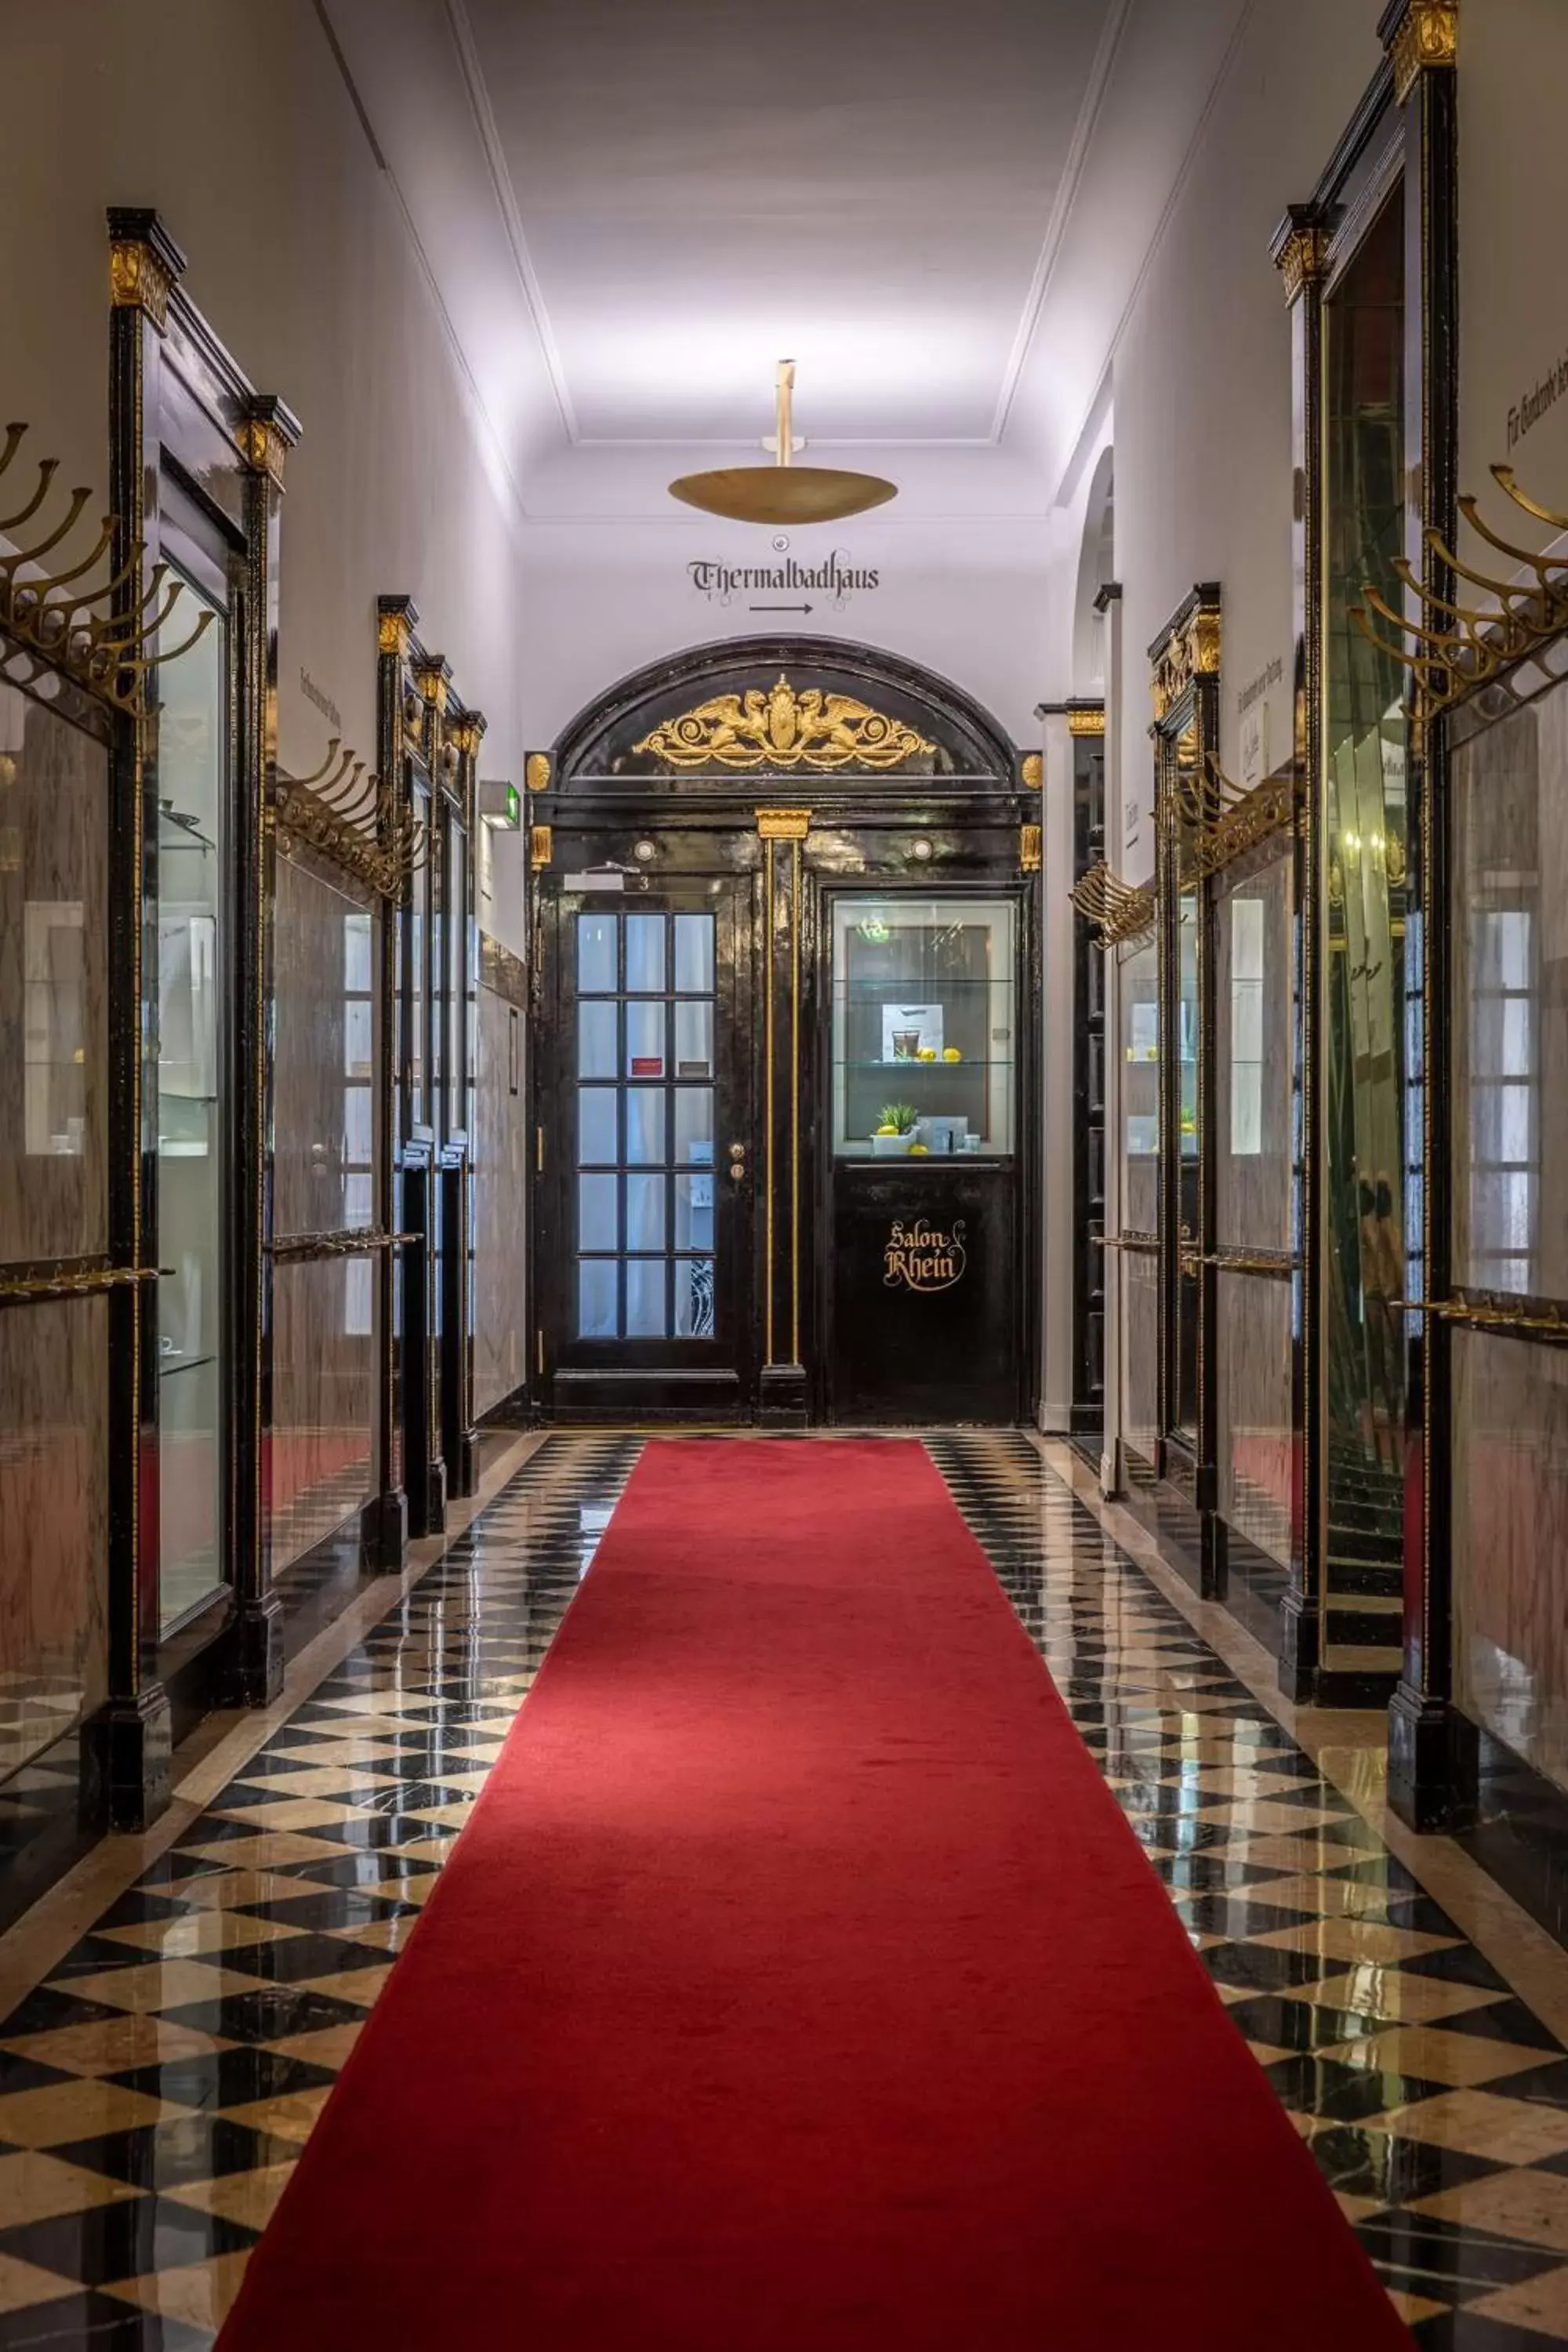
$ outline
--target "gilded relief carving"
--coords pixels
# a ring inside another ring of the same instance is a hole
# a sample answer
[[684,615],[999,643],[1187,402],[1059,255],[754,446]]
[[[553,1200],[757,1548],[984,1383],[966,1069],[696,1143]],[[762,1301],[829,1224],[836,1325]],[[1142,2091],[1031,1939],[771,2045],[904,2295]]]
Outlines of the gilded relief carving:
[[1156,648],[1152,657],[1152,697],[1156,724],[1162,722],[1198,679],[1218,676],[1221,647],[1221,625],[1218,606],[1199,603],[1178,626]]
[[110,300],[114,308],[133,308],[142,310],[161,334],[165,330],[174,278],[170,269],[147,242],[117,238],[110,245]]
[[755,688],[714,698],[675,719],[661,722],[633,747],[682,769],[713,765],[737,769],[893,769],[913,757],[932,753],[936,747],[907,725],[846,695],[813,688],[799,695],[783,675],[766,693]]
[[1458,10],[1458,0],[1408,0],[1405,12],[1394,30],[1390,48],[1394,67],[1396,99],[1402,105],[1409,96],[1422,70],[1431,68],[1451,68],[1457,64]]

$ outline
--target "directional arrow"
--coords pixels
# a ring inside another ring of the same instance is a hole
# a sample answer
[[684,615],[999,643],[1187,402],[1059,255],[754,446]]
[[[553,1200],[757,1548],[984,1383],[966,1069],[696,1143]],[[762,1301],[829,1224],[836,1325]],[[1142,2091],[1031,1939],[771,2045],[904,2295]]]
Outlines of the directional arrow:
[[754,604],[749,609],[754,612],[798,612],[808,614],[813,608],[808,602],[801,604]]

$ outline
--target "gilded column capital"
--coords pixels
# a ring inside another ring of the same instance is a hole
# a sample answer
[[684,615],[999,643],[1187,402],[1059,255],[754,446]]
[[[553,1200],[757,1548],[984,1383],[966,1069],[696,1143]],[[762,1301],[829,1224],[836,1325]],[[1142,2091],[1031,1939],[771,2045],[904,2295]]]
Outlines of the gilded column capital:
[[110,269],[111,307],[140,310],[161,335],[165,331],[170,298],[185,268],[185,255],[167,231],[155,210],[114,207],[108,214],[110,245]]
[[1458,0],[1394,0],[1379,26],[1393,64],[1396,100],[1402,105],[1407,100],[1424,69],[1453,68],[1457,63]]
[[1068,714],[1068,736],[1080,738],[1103,737],[1106,731],[1105,710],[1101,708],[1069,709]]
[[237,428],[235,439],[243,459],[249,470],[266,474],[280,489],[283,485],[284,464],[288,451],[297,444],[300,430],[297,421],[280,401],[269,396],[253,401],[250,411]]
[[419,614],[414,601],[406,595],[389,595],[378,598],[378,650],[384,655],[393,655],[407,659]]
[[430,656],[418,663],[415,673],[418,688],[426,703],[440,714],[445,715],[450,693],[451,666],[445,656]]
[[1311,206],[1290,206],[1270,247],[1270,256],[1282,278],[1288,304],[1294,305],[1308,287],[1321,286],[1327,270],[1329,242],[1327,228]]
[[808,836],[812,812],[804,807],[758,807],[755,813],[758,835],[763,840],[804,841]]

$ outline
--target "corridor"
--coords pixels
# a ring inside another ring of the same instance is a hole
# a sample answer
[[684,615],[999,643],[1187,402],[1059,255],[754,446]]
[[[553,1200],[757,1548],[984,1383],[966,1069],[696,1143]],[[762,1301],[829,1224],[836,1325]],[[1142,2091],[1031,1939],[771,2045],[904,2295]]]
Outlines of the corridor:
[[[139,1850],[110,1849],[1,1942],[0,2346],[140,2346],[184,2352],[210,2344],[272,2210],[592,1559],[643,1441],[609,1435],[516,1441],[498,1453],[473,1522],[364,1622],[329,1629],[300,1654],[286,1698],[266,1717],[234,1723]],[[1414,1842],[1386,1823],[1365,1718],[1292,1715],[1268,1688],[1259,1648],[1145,1553],[1143,1567],[1119,1543],[1068,1456],[1020,1434],[949,1432],[925,1442],[1228,2009],[1420,2344],[1509,2352],[1568,2336],[1568,1962],[1447,1840],[1423,1841],[1420,1876],[1400,1856]],[[525,2042],[552,2029],[523,2000],[517,2028]],[[374,2244],[342,2259],[374,2269]]]
[[0,5],[0,2352],[1517,2352],[1568,2340],[1568,246],[1522,193],[1551,183],[1568,77],[1563,0],[163,0]]

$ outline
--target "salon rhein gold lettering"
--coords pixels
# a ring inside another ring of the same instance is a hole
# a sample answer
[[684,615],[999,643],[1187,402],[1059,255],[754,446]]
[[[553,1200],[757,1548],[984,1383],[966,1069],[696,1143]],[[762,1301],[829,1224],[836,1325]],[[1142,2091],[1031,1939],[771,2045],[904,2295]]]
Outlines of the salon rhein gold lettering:
[[963,1276],[966,1262],[963,1221],[955,1221],[951,1232],[942,1231],[921,1219],[910,1223],[894,1219],[884,1252],[884,1286],[897,1286],[900,1282],[914,1292],[933,1293],[951,1287]]

